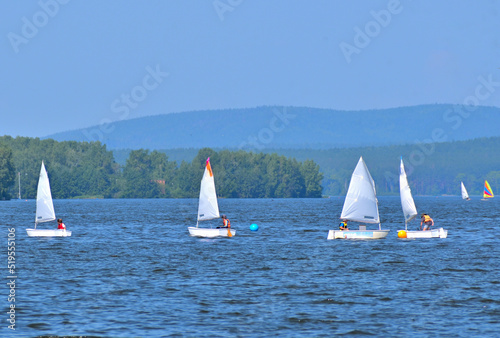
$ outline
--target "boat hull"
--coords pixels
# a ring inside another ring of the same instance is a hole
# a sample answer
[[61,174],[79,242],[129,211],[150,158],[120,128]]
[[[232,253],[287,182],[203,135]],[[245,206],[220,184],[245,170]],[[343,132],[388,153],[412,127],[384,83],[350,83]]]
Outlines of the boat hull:
[[390,230],[343,230],[345,231],[337,230],[329,230],[327,238],[328,240],[339,239],[380,239],[385,238],[388,234]]
[[[191,236],[200,237],[212,238],[215,237],[229,237],[228,234],[228,228],[206,228],[188,227],[189,232]],[[232,229],[230,229],[231,235],[234,236],[236,235],[236,230]]]
[[72,233],[71,231],[60,229],[27,229],[27,233],[29,237],[70,237]]
[[412,231],[398,230],[398,235],[400,231],[405,231],[407,236],[402,238],[406,238],[412,239],[419,238],[447,238],[448,230],[447,230],[443,228],[437,228],[439,229],[435,229],[424,231],[418,230],[420,231]]

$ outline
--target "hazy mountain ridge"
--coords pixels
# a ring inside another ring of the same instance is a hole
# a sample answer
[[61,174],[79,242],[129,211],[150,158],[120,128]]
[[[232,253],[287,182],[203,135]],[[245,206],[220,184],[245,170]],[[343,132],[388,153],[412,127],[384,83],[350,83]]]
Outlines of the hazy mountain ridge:
[[249,150],[260,150],[268,148],[319,148],[373,146],[404,144],[431,141],[454,141],[485,137],[500,136],[500,107],[475,107],[469,112],[469,107],[441,104],[386,109],[357,111],[346,111],[301,107],[265,107],[188,112],[158,115],[114,122],[109,125],[59,133],[47,136],[58,141],[100,141],[107,145],[108,149],[140,149],[201,148],[205,147],[222,148],[239,148]]

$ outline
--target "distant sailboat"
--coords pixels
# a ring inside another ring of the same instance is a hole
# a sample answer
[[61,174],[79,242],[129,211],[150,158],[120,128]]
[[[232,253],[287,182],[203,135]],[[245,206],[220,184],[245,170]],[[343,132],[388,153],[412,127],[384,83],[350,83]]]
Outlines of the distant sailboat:
[[367,230],[365,225],[359,225],[359,230],[330,230],[326,239],[376,239],[385,238],[390,230],[382,230],[381,228],[378,207],[378,202],[376,196],[375,184],[361,156],[352,175],[340,218],[344,220],[372,224],[379,224],[379,230]]
[[493,192],[490,185],[489,185],[488,181],[485,180],[484,188],[483,199],[481,200],[486,200],[490,198],[493,198],[494,196]]
[[29,237],[70,237],[72,232],[65,229],[36,229],[37,225],[40,223],[52,221],[56,219],[51,193],[49,180],[43,161],[42,162],[37,191],[36,210],[35,229],[27,229],[27,233]]
[[468,193],[462,181],[461,183],[461,191],[462,199],[466,200],[470,200]]
[[401,203],[403,211],[405,222],[405,230],[398,230],[398,238],[446,238],[447,236],[447,230],[441,228],[423,231],[421,230],[409,231],[407,228],[408,223],[415,218],[418,214],[412,195],[411,190],[408,183],[407,176],[404,168],[404,164],[401,157],[400,168],[400,193]]
[[204,237],[231,237],[236,234],[236,230],[229,228],[199,228],[199,222],[202,221],[211,220],[220,218],[220,216],[217,199],[213,172],[210,163],[210,158],[207,158],[204,174],[201,181],[198,211],[197,222],[196,227],[187,227],[191,236]]

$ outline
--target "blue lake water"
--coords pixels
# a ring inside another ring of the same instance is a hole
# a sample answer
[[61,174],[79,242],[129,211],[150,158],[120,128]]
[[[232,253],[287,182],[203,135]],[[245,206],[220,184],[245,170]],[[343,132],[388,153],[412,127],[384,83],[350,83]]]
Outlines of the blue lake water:
[[[73,233],[71,238],[28,238],[25,229],[34,225],[35,201],[0,202],[0,214],[4,236],[2,254],[6,262],[8,227],[16,228],[16,331],[8,330],[9,290],[5,282],[0,290],[3,307],[0,336],[77,335],[130,337],[187,336],[304,336],[327,337],[339,334],[366,336],[403,337],[453,336],[457,337],[498,336],[500,331],[500,200],[481,201],[477,196],[467,203],[458,197],[415,197],[417,209],[433,216],[436,224],[450,230],[446,239],[401,240],[397,238],[397,230],[404,227],[399,197],[379,197],[379,207],[383,227],[391,230],[387,238],[373,241],[326,240],[328,229],[337,228],[344,197],[325,199],[219,199],[220,212],[227,214],[238,234],[233,238],[203,239],[189,237],[187,227],[196,224],[197,200],[55,200],[56,213]],[[259,224],[259,232],[248,230],[251,223]],[[415,220],[409,228],[418,227]]]

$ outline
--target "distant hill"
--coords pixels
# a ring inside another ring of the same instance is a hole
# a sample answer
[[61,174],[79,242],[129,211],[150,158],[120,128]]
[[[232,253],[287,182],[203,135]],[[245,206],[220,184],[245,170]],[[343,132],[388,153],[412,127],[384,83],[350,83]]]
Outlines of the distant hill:
[[351,147],[391,145],[430,141],[456,141],[483,137],[500,136],[500,108],[492,107],[477,107],[470,113],[464,106],[436,104],[387,109],[358,111],[344,111],[299,107],[260,107],[256,108],[185,112],[153,116],[115,122],[109,125],[92,127],[85,129],[64,132],[46,136],[59,141],[94,141],[98,140],[107,145],[107,149],[158,149],[191,148],[198,149],[203,147],[241,149],[257,151],[270,148],[310,148],[323,149],[335,147]]

